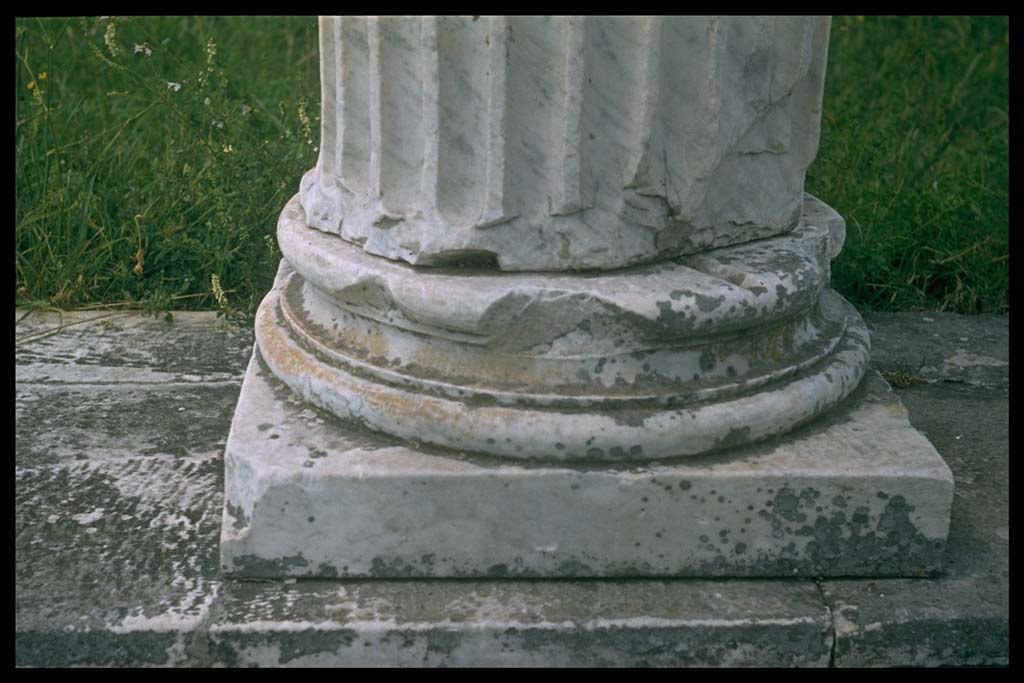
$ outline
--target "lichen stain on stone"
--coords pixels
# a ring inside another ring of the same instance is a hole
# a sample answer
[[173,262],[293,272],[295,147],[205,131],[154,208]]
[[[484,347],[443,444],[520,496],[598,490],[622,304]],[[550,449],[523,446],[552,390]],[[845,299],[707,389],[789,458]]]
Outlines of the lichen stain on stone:
[[245,528],[249,525],[249,520],[244,511],[241,505],[232,505],[230,501],[225,501],[225,508],[228,513],[233,519],[232,525],[234,529],[239,530]]
[[430,629],[425,633],[426,647],[423,660],[426,664],[432,656],[442,657],[442,665],[448,657],[449,659],[461,643],[463,638],[463,633],[459,631],[449,630]]
[[775,308],[781,308],[785,306],[790,296],[789,290],[781,283],[776,285],[776,301]]
[[557,651],[568,652],[572,661],[589,661],[593,666],[608,667],[627,665],[642,667],[657,666],[712,666],[736,655],[736,643],[745,643],[754,650],[748,654],[749,661],[762,661],[768,656],[794,665],[820,659],[820,624],[804,623],[781,630],[775,625],[753,624],[730,627],[727,635],[722,629],[696,628],[688,624],[649,627],[640,629],[616,625],[577,629],[563,632],[532,628],[506,631],[505,637],[515,637],[524,651],[542,653]]
[[756,296],[760,296],[767,293],[768,289],[765,287],[759,285],[747,286],[746,289]]
[[180,634],[147,632],[119,634],[114,641],[111,633],[102,631],[73,631],[57,633],[37,632],[17,632],[17,666],[50,667],[94,666],[113,667],[165,666],[176,663],[170,660],[170,653],[178,641]]
[[[632,408],[617,409],[606,414],[612,418],[615,424],[622,426],[638,427],[642,427],[646,421],[653,415],[649,410]],[[599,450],[601,449],[589,449],[588,456],[590,455],[590,451]]]
[[322,562],[317,567],[315,574],[316,577],[329,578],[338,578],[339,574],[336,567],[326,562]]
[[716,296],[709,296],[698,293],[694,294],[695,301],[699,310],[704,313],[708,313],[719,307],[726,299],[725,295],[714,297]]
[[660,324],[678,331],[688,331],[692,329],[693,325],[688,316],[686,310],[678,311],[674,310],[670,301],[659,301],[655,303],[660,313],[655,321]]
[[271,577],[275,578],[292,574],[292,569],[308,567],[309,563],[301,554],[273,559],[268,559],[249,554],[233,558],[233,564],[235,568],[234,574],[238,576],[253,577]]
[[[809,539],[802,553],[809,571],[831,576],[862,573],[865,565],[872,566],[877,574],[906,576],[933,573],[940,569],[945,542],[923,536],[909,517],[915,508],[899,495],[886,499],[886,506],[871,529],[871,509],[865,505],[857,506],[850,517],[842,510],[834,510],[829,514],[817,513],[819,492],[812,488],[805,488],[798,492],[786,484],[769,503],[771,512],[761,515],[770,519],[773,537],[781,538],[788,534]],[[835,508],[846,508],[849,504],[848,497],[836,496],[831,501]],[[795,529],[786,526],[786,522],[801,526]]]
[[378,556],[372,559],[369,574],[371,577],[382,578],[407,578],[423,574],[413,565],[400,558],[395,558],[388,560]]
[[741,428],[732,427],[725,436],[717,439],[712,450],[724,450],[747,443],[750,439],[751,429],[748,425]]
[[359,635],[353,629],[320,629],[310,628],[299,631],[292,631],[280,630],[267,637],[279,648],[279,657],[278,664],[286,664],[302,657],[313,656],[320,654],[336,654],[343,648],[351,647]]
[[785,484],[777,493],[773,502],[773,506],[775,513],[790,522],[803,522],[808,518],[801,510],[801,503],[810,506],[820,493],[814,489],[806,488],[798,496],[794,490]]
[[587,564],[575,559],[570,559],[562,562],[556,567],[554,571],[557,576],[578,577],[594,576],[598,574]]

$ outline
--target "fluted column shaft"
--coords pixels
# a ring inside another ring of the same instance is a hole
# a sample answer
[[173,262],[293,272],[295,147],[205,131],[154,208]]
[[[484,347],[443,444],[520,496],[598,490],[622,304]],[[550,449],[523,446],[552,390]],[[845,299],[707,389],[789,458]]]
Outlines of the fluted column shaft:
[[821,17],[598,17],[360,18],[321,18],[322,98],[322,147],[317,165],[302,181],[302,202],[311,226],[357,244],[370,253],[419,265],[442,265],[470,261],[511,270],[612,269],[780,234],[796,227],[802,209],[804,174],[817,149],[829,20]]

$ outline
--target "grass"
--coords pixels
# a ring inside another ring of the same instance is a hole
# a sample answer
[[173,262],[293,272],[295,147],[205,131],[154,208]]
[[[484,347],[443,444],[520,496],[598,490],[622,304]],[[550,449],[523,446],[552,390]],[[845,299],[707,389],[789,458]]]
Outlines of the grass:
[[1009,28],[1007,17],[837,17],[833,20],[819,155],[808,174],[807,189],[837,209],[847,220],[847,245],[833,266],[833,286],[862,310],[940,310],[964,313],[1008,313],[1009,264],[1008,260]]
[[[279,256],[273,237],[277,214],[298,186],[300,175],[315,164],[318,139],[319,80],[316,18],[156,17],[150,18],[16,19],[16,305],[65,309],[139,306],[151,309],[215,309],[242,317],[250,315],[271,284]],[[837,208],[849,223],[846,248],[833,267],[834,286],[862,310],[944,310],[968,313],[1008,311],[1008,19],[928,17],[884,18],[836,17],[833,22],[820,152],[808,175],[807,189]]]
[[302,173],[315,164],[318,139],[315,98],[318,94],[317,19],[176,17],[128,19],[36,19],[16,21],[16,304],[65,308],[129,304],[158,310],[219,308],[230,313],[251,313],[271,283],[279,254],[273,239],[276,214],[295,191]]

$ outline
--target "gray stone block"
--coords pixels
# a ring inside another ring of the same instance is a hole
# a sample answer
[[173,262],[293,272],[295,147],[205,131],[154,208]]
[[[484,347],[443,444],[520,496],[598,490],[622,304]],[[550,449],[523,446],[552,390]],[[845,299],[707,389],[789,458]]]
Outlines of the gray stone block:
[[906,410],[874,372],[844,405],[826,417],[779,440],[709,456],[618,467],[556,464],[540,467],[430,448],[370,432],[318,411],[295,396],[266,369],[256,351],[247,371],[226,449],[226,494],[222,546],[222,569],[231,576],[409,577],[851,576],[924,576],[940,570],[953,495],[953,475],[930,443],[908,423]]

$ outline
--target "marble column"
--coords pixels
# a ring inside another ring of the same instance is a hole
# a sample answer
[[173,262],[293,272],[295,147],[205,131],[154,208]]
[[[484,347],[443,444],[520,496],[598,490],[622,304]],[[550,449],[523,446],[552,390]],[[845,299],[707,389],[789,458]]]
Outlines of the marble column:
[[468,260],[504,271],[607,270],[648,263],[789,232],[798,224],[802,207],[804,174],[817,149],[829,21],[821,18],[650,18],[582,17],[322,19],[322,148],[317,167],[303,179],[301,197],[308,225],[360,246],[367,253],[417,265],[450,265]]
[[845,224],[833,210],[803,192],[804,176],[817,147],[829,22],[820,18],[618,18],[614,17],[346,18],[321,19],[322,139],[320,158],[280,220],[279,239],[284,256],[295,269],[277,302],[265,305],[257,331],[262,354],[278,376],[307,399],[337,414],[402,438],[512,458],[619,461],[689,455],[758,440],[786,431],[842,400],[858,383],[868,357],[867,335],[858,318],[828,287],[829,261],[841,248]]
[[[656,561],[630,562],[631,551],[646,558],[659,542],[602,537],[600,516],[610,509],[649,511],[624,479],[601,480],[589,500],[545,492],[549,482],[591,468],[642,468],[735,449],[786,434],[842,403],[857,388],[869,364],[869,335],[857,312],[829,287],[830,263],[844,244],[845,222],[832,208],[804,192],[805,174],[817,151],[830,21],[819,17],[582,17],[346,18],[320,19],[322,102],[320,158],[278,220],[278,239],[285,260],[255,322],[260,367],[302,400],[343,419],[344,445],[310,450],[351,454],[351,429],[365,429],[409,450],[401,461],[352,461],[324,479],[338,484],[336,550],[319,552],[330,571],[360,575],[401,575],[417,548],[435,548],[448,565],[410,570],[422,575],[476,575],[517,563],[523,575],[699,574],[716,557],[692,539]],[[478,542],[462,547],[442,528],[463,523],[436,511],[457,500],[464,514],[488,517],[475,493],[448,489],[455,472],[508,489],[507,468],[526,467],[511,491],[493,490],[493,500],[515,500],[489,533],[528,539],[537,513],[565,522],[558,541],[528,540],[496,552],[481,529],[466,534]],[[248,533],[252,511],[286,458],[274,462],[271,476],[241,456],[228,451],[229,486],[238,490],[232,524]],[[766,541],[756,570],[740,549],[714,573],[776,573],[787,551],[782,543]],[[357,480],[394,481],[427,476],[414,506],[387,486],[353,495],[347,487]],[[569,535],[599,549],[584,571]],[[310,519],[321,519],[331,504],[321,481]],[[657,514],[692,518],[691,502],[677,502]],[[374,527],[389,545],[357,548]],[[384,507],[397,516],[384,526],[406,530],[394,538],[380,528]],[[356,499],[371,501],[362,522],[351,522]],[[687,490],[694,474],[659,474]],[[256,547],[225,542],[240,573],[241,546]],[[481,470],[459,469],[482,457]],[[305,483],[312,471],[291,473]]]

